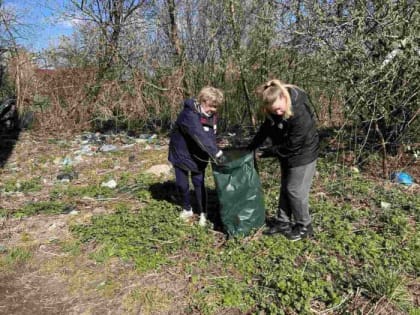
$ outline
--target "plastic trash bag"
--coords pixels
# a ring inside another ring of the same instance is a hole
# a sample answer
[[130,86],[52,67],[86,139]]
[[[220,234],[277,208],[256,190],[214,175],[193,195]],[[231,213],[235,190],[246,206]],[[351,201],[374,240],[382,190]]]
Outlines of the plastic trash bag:
[[391,180],[397,183],[407,185],[412,185],[413,183],[413,178],[408,174],[404,172],[396,172],[391,174]]
[[255,169],[253,156],[252,152],[236,151],[225,152],[227,162],[222,165],[213,164],[213,174],[220,205],[220,217],[225,231],[230,235],[247,235],[253,229],[261,227],[265,222],[265,211],[262,188],[259,176]]

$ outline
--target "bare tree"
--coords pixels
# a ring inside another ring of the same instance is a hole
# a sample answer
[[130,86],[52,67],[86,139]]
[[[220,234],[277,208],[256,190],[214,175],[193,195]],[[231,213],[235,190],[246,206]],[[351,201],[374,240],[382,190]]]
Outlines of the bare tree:
[[[3,1],[0,0],[0,93],[4,92],[6,77],[6,67],[10,57],[17,56],[18,52],[18,48],[17,40],[24,30],[24,26],[21,22],[17,12],[11,7],[6,7]],[[20,73],[19,68],[21,65],[19,61],[17,61],[14,77],[15,77],[16,94],[18,98],[18,106],[21,103],[19,98],[20,94],[20,84],[19,86]]]
[[6,8],[2,0],[0,0],[0,56],[7,51],[11,51],[12,50],[16,51],[17,47],[16,39],[19,33],[18,31],[18,27],[20,24],[18,20],[17,14],[10,8]]
[[90,25],[98,32],[97,38],[98,48],[98,60],[99,74],[98,78],[101,79],[108,70],[114,65],[118,63],[121,35],[128,24],[132,21],[131,17],[148,2],[145,0],[108,0],[104,1],[86,0],[70,0],[72,6],[66,14],[70,17],[83,21],[85,24]]

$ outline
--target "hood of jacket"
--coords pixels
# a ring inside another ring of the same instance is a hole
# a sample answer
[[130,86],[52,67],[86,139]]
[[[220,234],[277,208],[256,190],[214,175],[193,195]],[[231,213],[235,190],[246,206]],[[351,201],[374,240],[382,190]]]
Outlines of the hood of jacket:
[[191,110],[195,112],[200,112],[200,105],[197,100],[196,100],[192,98],[184,101],[184,108],[187,109]]

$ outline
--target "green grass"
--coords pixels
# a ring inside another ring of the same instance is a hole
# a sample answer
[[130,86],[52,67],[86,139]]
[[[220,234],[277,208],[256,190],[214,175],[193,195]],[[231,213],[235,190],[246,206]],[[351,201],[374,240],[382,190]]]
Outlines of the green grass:
[[36,192],[42,190],[41,179],[38,177],[23,181],[15,180],[11,180],[5,181],[3,188],[5,192],[25,192],[23,193]]
[[116,194],[115,190],[111,189],[107,187],[101,187],[100,184],[96,184],[85,186],[76,186],[71,184],[69,185],[58,185],[53,189],[52,189],[50,193],[50,199],[55,200],[65,197],[72,199],[77,198],[87,197],[94,198],[113,198]]
[[4,251],[6,252],[4,253],[0,253],[0,270],[9,270],[18,265],[26,263],[32,256],[32,252],[24,248],[13,248],[9,250]]
[[385,269],[381,266],[365,271],[362,275],[360,281],[360,286],[365,290],[365,294],[370,297],[373,301],[377,301],[385,297],[389,302],[393,302],[403,310],[407,311],[410,305],[410,298],[404,285],[405,279],[401,274],[400,270]]
[[[209,230],[185,224],[178,219],[178,208],[171,203],[154,199],[148,190],[149,186],[160,181],[151,177],[137,176],[134,181],[127,174],[124,191],[145,203],[145,207],[133,212],[122,204],[115,205],[114,214],[93,217],[89,224],[72,226],[72,230],[81,242],[94,242],[99,245],[91,257],[100,263],[116,257],[133,262],[139,272],[157,271],[171,265],[180,265],[191,280],[189,291],[190,305],[183,311],[207,314],[216,314],[229,310],[245,313],[288,314],[292,313],[307,314],[332,308],[345,313],[348,302],[359,290],[372,304],[384,299],[396,308],[414,313],[415,309],[408,298],[406,283],[419,277],[419,266],[420,239],[417,224],[419,215],[417,207],[420,203],[419,196],[408,193],[398,185],[387,189],[379,182],[372,182],[350,171],[339,169],[332,181],[331,173],[338,169],[330,162],[320,159],[319,166],[320,175],[313,184],[326,193],[326,198],[318,199],[311,195],[311,210],[317,239],[290,243],[282,235],[230,239],[222,246],[214,246],[218,241],[217,236]],[[273,215],[277,204],[279,171],[275,161],[266,160],[259,163],[268,214]],[[380,201],[391,203],[391,208],[381,210]],[[133,293],[131,304],[144,298]],[[153,299],[156,294],[151,294],[148,298]]]
[[66,212],[69,207],[68,205],[61,202],[53,201],[40,201],[42,202],[29,203],[25,205],[21,209],[8,213],[12,216],[18,218],[36,215],[39,214],[60,214]]
[[108,259],[115,256],[134,261],[139,271],[156,269],[165,264],[171,263],[169,256],[186,247],[197,249],[207,245],[209,241],[203,231],[196,227],[192,228],[186,225],[178,219],[177,212],[172,204],[163,201],[159,202],[151,200],[148,205],[137,212],[131,212],[122,205],[117,206],[115,213],[107,216],[94,216],[91,224],[73,226],[72,231],[84,242],[93,241],[100,242],[103,246],[91,256],[98,262],[104,262]]

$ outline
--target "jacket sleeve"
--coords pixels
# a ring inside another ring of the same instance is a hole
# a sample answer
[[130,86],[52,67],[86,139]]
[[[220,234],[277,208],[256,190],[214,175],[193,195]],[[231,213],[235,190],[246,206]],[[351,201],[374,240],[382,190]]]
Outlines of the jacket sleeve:
[[257,133],[254,137],[250,144],[247,147],[248,150],[253,151],[255,150],[263,144],[268,135],[268,130],[270,122],[267,118],[260,127]]
[[204,151],[212,158],[215,159],[219,151],[217,147],[214,139],[214,135],[211,137],[208,136],[204,130],[202,125],[197,116],[194,112],[190,111],[184,111],[180,116],[177,122],[179,128],[181,129],[182,133],[186,134],[197,143],[198,146]]

